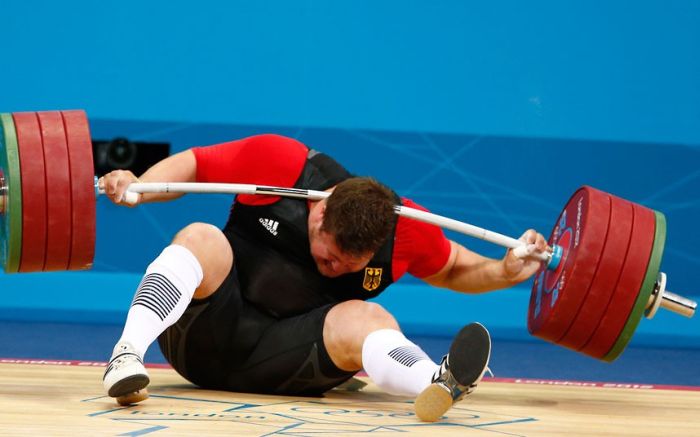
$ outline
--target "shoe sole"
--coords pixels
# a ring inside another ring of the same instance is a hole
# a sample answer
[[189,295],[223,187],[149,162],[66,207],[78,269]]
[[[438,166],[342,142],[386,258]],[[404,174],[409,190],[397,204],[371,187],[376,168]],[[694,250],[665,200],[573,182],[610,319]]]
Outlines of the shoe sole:
[[121,406],[127,406],[139,403],[149,398],[148,390],[145,388],[136,392],[121,396],[116,397],[117,403]]
[[431,384],[419,394],[415,402],[415,412],[419,419],[425,422],[434,422],[441,418],[444,414],[453,404],[453,400],[451,395],[447,389],[437,384]]
[[489,361],[491,348],[491,343],[489,334],[485,327],[479,323],[472,323],[462,328],[453,341],[449,353],[449,359],[450,371],[456,380],[462,385],[469,386],[477,381],[482,375]]
[[[484,326],[478,323],[473,323],[464,327],[456,336],[451,345],[449,355],[450,371],[454,377],[461,385],[469,386],[476,382],[483,374],[490,358],[491,341],[488,332]],[[448,389],[439,384],[431,384],[416,397],[415,406],[416,415],[424,422],[434,422],[441,418],[452,406],[454,401]]]
[[137,374],[138,375],[133,375],[116,382],[108,391],[108,395],[115,398],[123,396],[129,395],[145,388],[149,384],[150,380],[147,375]]

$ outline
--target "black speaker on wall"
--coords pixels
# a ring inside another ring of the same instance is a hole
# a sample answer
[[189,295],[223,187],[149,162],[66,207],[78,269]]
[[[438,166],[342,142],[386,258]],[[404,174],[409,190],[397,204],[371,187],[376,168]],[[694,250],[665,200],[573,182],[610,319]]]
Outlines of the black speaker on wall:
[[135,142],[123,137],[118,137],[111,140],[93,140],[93,156],[95,173],[98,177],[117,169],[130,170],[137,176],[143,174],[146,170],[159,161],[169,156],[170,152],[170,143],[146,142]]

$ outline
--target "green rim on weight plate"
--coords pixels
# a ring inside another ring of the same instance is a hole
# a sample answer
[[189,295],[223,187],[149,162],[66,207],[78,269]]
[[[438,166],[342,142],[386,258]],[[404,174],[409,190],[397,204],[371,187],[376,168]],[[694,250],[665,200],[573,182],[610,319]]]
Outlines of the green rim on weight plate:
[[648,266],[646,272],[640,291],[630,315],[620,335],[611,349],[603,358],[604,361],[611,362],[618,358],[629,342],[641,319],[645,308],[653,291],[659,272],[665,244],[666,234],[666,220],[664,215],[658,211],[654,211],[656,220],[654,243]]
[[18,147],[14,122],[11,115],[3,113],[0,117],[0,167],[4,180],[5,210],[0,216],[0,238],[3,242],[0,255],[0,261],[4,267],[5,272],[10,273],[17,272],[19,268],[22,240],[22,215],[21,186]]

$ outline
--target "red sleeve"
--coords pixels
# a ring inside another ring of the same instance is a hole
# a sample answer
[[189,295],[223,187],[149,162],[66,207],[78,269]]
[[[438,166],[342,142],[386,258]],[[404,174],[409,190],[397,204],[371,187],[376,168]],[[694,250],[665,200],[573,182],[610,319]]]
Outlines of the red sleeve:
[[[434,274],[444,267],[448,260],[451,249],[450,243],[439,226],[429,224],[405,217],[399,217],[397,227],[394,251],[392,274],[395,282],[406,272],[419,278],[424,278]],[[423,207],[408,199],[402,199],[404,206],[426,211]]]
[[[264,134],[205,147],[197,147],[192,149],[196,159],[197,170],[196,181],[203,182],[235,183],[292,187],[301,174],[307,157],[308,149],[305,145],[295,139],[273,134]],[[242,203],[259,205],[273,203],[280,198],[276,196],[246,195],[239,195],[237,200]]]

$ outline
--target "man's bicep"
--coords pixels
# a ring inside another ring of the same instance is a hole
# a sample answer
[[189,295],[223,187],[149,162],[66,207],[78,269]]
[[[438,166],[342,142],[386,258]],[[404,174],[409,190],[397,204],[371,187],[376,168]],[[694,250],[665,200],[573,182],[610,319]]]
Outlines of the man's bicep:
[[433,276],[443,269],[449,262],[452,250],[452,245],[451,241],[447,239],[441,229],[434,225],[428,225],[420,222],[420,226],[413,230],[413,255],[409,264],[408,271],[412,275],[422,279],[429,276]]
[[458,245],[452,241],[449,241],[450,245],[450,250],[449,255],[444,264],[437,272],[429,276],[424,277],[420,279],[429,284],[436,287],[447,288],[449,283],[449,278],[457,257],[458,250],[457,249]]
[[220,182],[291,186],[299,175],[305,162],[308,149],[305,145],[291,138],[270,134],[264,134],[210,146],[196,148],[192,149],[197,161],[197,180],[203,182]]

